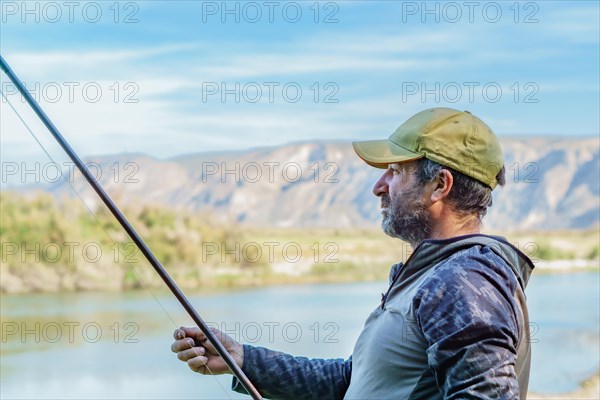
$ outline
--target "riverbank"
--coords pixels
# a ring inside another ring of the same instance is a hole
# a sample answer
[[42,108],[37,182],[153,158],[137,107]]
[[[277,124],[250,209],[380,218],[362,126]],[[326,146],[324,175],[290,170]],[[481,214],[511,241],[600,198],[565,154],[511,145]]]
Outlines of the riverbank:
[[[244,229],[236,232],[236,237],[227,241],[214,240],[198,243],[193,257],[184,262],[180,257],[171,255],[179,250],[168,250],[159,246],[160,253],[165,255],[164,266],[182,288],[189,290],[254,287],[290,284],[360,282],[387,279],[391,265],[408,258],[412,250],[406,243],[388,237],[378,230],[284,229]],[[93,248],[101,256],[91,259],[88,253],[73,257],[71,264],[37,261],[33,255],[24,253],[25,263],[15,259],[20,254],[3,255],[0,265],[0,291],[5,294],[105,291],[111,292],[163,287],[163,283],[137,250],[125,242],[122,247],[129,250],[126,254],[120,254],[105,246]],[[530,257],[536,265],[535,274],[572,273],[582,271],[599,271],[598,244],[594,241],[600,233],[596,230],[581,232],[553,232],[504,234],[500,232],[493,233],[507,237],[518,248]],[[115,256],[123,256],[118,262],[114,262]]]
[[[281,262],[256,268],[216,267],[210,268],[181,266],[176,269],[166,269],[181,288],[192,291],[199,290],[260,287],[297,284],[367,282],[387,279],[390,267],[395,261],[378,262],[369,257],[354,258],[328,265],[324,263],[303,263]],[[75,270],[69,270],[54,268],[41,264],[33,264],[16,272],[12,270],[5,264],[0,263],[0,291],[2,295],[36,293],[91,292],[116,292],[145,289],[161,289],[164,284],[149,265],[126,268],[113,264],[85,263],[79,264]],[[556,260],[549,262],[541,262],[536,265],[535,274],[567,274],[585,272],[599,272],[598,261],[580,260]]]

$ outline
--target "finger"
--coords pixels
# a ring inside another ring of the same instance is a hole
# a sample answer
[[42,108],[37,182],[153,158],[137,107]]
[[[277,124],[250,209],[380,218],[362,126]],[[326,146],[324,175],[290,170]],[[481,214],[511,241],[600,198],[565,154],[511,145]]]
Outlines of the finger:
[[172,352],[176,352],[175,353],[192,348],[196,345],[194,339],[190,338],[184,338],[186,339],[178,340],[172,343],[171,348]]
[[184,331],[186,337],[191,337],[197,340],[202,341],[206,339],[206,337],[202,331],[197,327],[181,327],[180,329]]
[[173,335],[174,339],[178,340],[186,338],[185,337],[185,332],[181,329],[176,329]]
[[202,343],[202,346],[206,348],[206,351],[210,354],[218,355],[219,354],[213,345],[210,341],[207,340]]
[[182,361],[187,361],[196,357],[205,355],[205,349],[201,347],[195,347],[195,348],[184,350],[177,353],[177,358]]
[[208,358],[204,356],[198,356],[188,360],[187,359],[187,363],[190,369],[191,369],[195,372],[198,372],[203,373],[205,370],[208,363]]

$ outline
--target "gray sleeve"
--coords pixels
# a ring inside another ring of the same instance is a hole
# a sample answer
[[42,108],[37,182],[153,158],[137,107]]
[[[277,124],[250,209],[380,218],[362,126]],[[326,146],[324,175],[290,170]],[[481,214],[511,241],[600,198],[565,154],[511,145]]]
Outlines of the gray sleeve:
[[[244,345],[244,363],[242,369],[263,397],[273,399],[342,399],[350,383],[351,367],[351,356],[348,360],[338,359],[311,359],[304,357],[295,357],[288,354],[259,347]],[[247,393],[235,376],[232,383],[232,390],[241,393]]]

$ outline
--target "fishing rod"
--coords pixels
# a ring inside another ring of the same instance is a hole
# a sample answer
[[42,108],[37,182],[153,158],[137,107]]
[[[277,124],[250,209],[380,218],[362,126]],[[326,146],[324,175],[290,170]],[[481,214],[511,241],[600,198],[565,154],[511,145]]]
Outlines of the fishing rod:
[[0,54],[0,67],[10,79],[27,102],[70,158],[110,211],[140,250],[177,299],[227,364],[231,371],[254,400],[262,400],[261,395],[222,344],[213,333],[180,289],[129,222],[95,178],[49,118],[27,90],[22,82],[16,75],[2,56]]

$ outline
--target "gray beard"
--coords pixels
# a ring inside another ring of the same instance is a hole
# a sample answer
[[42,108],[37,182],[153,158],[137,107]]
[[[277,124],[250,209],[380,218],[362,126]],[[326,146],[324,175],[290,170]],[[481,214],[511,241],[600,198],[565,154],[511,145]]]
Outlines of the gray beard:
[[389,194],[382,195],[382,206],[387,206],[387,212],[384,212],[382,223],[382,228],[385,233],[391,237],[398,238],[409,243],[414,248],[422,241],[430,237],[431,231],[431,218],[421,198],[422,189],[417,183],[415,187],[404,193],[400,199],[391,200]]

